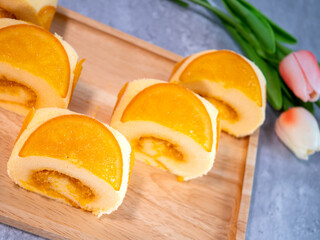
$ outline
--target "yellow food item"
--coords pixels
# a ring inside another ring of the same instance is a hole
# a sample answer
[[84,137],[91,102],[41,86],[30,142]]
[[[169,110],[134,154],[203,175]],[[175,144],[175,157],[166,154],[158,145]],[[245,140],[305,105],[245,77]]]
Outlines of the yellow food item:
[[7,109],[22,115],[26,115],[31,108],[52,107],[66,108],[70,101],[74,87],[80,74],[82,61],[78,61],[78,56],[74,49],[58,35],[54,35],[47,31],[37,26],[25,23],[21,21],[4,18],[0,18],[0,106]]
[[178,84],[188,88],[202,96],[214,105],[219,111],[221,119],[221,126],[223,130],[237,137],[245,136],[250,134],[258,128],[264,121],[265,117],[266,95],[266,83],[263,75],[256,65],[246,58],[234,52],[227,50],[209,50],[192,55],[177,64],[174,68],[169,82]]
[[213,164],[219,139],[219,126],[218,111],[209,102],[183,87],[157,80],[147,79],[142,79],[127,83],[118,94],[118,100],[111,121],[111,126],[120,131],[129,141],[135,151],[136,158],[152,165],[171,172],[187,180],[206,174],[211,168]]
[[51,23],[56,11],[57,4],[57,0],[40,0],[42,1],[36,0],[0,0],[0,17],[8,18],[12,18],[26,21],[43,27],[48,30],[50,29]]
[[121,203],[125,195],[133,162],[130,144],[120,133],[92,118],[63,109],[53,108],[43,108],[29,114],[24,123],[15,145],[8,164],[8,174],[15,183],[26,189],[69,204],[94,213],[99,216],[116,210]]
[[212,146],[212,126],[210,117],[203,103],[190,91],[180,86],[166,83],[156,84],[145,89],[135,96],[131,101],[123,113],[121,118],[121,122],[136,121],[140,120],[145,121],[152,121],[177,131],[181,132],[197,141],[201,145],[208,151],[210,151]]

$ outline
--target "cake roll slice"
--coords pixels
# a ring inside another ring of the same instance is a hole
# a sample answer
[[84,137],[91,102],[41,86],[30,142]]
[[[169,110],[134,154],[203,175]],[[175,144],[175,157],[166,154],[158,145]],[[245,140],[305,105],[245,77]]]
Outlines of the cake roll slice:
[[55,107],[66,108],[68,107],[72,94],[82,69],[83,60],[78,61],[78,56],[75,50],[65,41],[59,35],[54,35],[40,27],[17,20],[5,18],[0,18],[0,107],[4,108],[22,115],[26,115],[31,108]]
[[212,168],[218,145],[220,130],[218,112],[215,107],[205,100],[184,87],[162,81],[150,79],[141,79],[126,84],[119,93],[118,100],[111,121],[111,126],[118,130],[127,138],[135,152],[136,158],[149,164],[171,172],[177,175],[179,180],[187,180],[201,176],[205,174]]
[[133,161],[130,144],[120,133],[108,126],[90,117],[59,108],[42,108],[35,112],[31,111],[25,120],[8,162],[8,174],[15,183],[28,190],[91,212],[99,217],[104,214],[108,214],[117,209],[122,202],[126,193]]
[[48,30],[50,29],[51,23],[56,11],[57,4],[57,0],[0,0],[0,17],[10,18],[22,20],[41,26]]
[[205,98],[215,106],[219,111],[221,119],[221,126],[222,130],[234,136],[239,137],[245,136],[254,132],[257,128],[263,124],[265,118],[266,98],[266,81],[261,71],[254,63],[237,53],[227,50],[209,50],[191,55],[180,62],[175,66],[169,81],[176,84],[186,87]]

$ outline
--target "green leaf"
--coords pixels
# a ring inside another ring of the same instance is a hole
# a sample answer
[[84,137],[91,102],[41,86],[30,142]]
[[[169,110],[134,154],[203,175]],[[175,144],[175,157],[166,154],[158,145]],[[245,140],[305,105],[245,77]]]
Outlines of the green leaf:
[[269,62],[277,69],[278,69],[278,66],[283,58],[292,52],[292,50],[284,46],[278,41],[276,41],[276,51],[274,54],[270,54],[263,51],[264,50],[256,49],[257,54]]
[[238,16],[228,4],[228,1],[226,0],[222,0],[223,3],[228,12],[233,16],[239,20],[240,20]]
[[267,81],[267,95],[268,101],[273,108],[277,110],[279,110],[282,108],[283,102],[282,94],[281,89],[281,81],[280,77],[278,73],[274,68],[269,65],[261,58],[258,55],[254,50],[251,45],[246,42],[238,33],[235,29],[231,27],[227,24],[224,24],[226,28],[233,37],[238,43],[248,58],[250,59],[260,68],[264,75]]
[[247,40],[251,45],[260,50],[263,51],[261,47],[259,42],[256,37],[252,32],[250,28],[240,19],[236,12],[234,12],[232,8],[228,5],[228,0],[222,0],[223,4],[230,14],[236,18],[237,25],[235,26],[237,30],[243,38]]
[[284,82],[285,81],[281,81],[281,88],[284,93],[290,100],[290,101],[294,101],[294,96],[288,88]]
[[267,17],[252,5],[246,1],[242,0],[240,0],[240,2],[254,13],[255,15],[263,17],[269,23],[273,30],[275,35],[275,37],[278,41],[290,44],[296,44],[297,42],[296,38],[294,37]]
[[258,49],[256,51],[258,55],[274,65],[274,66],[278,66],[280,62],[280,57],[278,56],[278,52],[277,50],[274,54],[270,54]]
[[261,43],[262,48],[267,52],[270,53],[274,53],[276,49],[276,46],[274,33],[270,25],[267,20],[259,15],[254,14],[238,0],[226,0],[231,9],[248,25]]
[[183,7],[188,8],[189,6],[189,4],[181,0],[169,0],[173,2],[174,2]]
[[285,96],[289,99],[292,104],[292,106],[301,106],[301,102],[303,102],[297,97],[296,96],[288,87],[284,82],[282,78],[281,79],[281,87],[283,94],[284,92],[284,96]]
[[296,38],[295,38],[291,35],[290,34],[286,35],[284,30],[276,25],[273,25],[271,21],[271,19],[269,22],[274,31],[275,36],[276,40],[277,40],[284,43],[291,44],[296,44],[297,42]]
[[261,49],[262,52],[263,50],[259,41],[258,40],[248,27],[235,20],[235,19],[213,6],[209,3],[207,3],[203,0],[188,0],[198,5],[202,6],[208,10],[212,12],[225,24],[227,24],[235,28],[243,38],[244,38],[256,49]]
[[279,65],[283,58],[292,52],[292,50],[282,45],[281,44],[280,42],[276,41],[277,46],[276,51],[274,54],[270,54],[263,51],[264,50],[256,49],[257,54],[261,57],[269,62],[274,68],[278,69]]
[[288,48],[284,46],[278,41],[276,41],[277,50],[278,48],[279,50],[282,54],[286,56],[287,55],[293,52],[293,50]]
[[320,100],[319,100],[314,103],[319,107],[320,107]]
[[306,109],[314,115],[315,113],[314,109],[314,105],[313,102],[306,102],[300,101],[300,105]]
[[207,1],[201,0],[189,0],[189,1],[206,8],[207,9],[214,13],[220,20],[225,22],[233,26],[237,26],[238,24],[233,18],[229,16],[225,13],[217,8],[213,6],[209,3]]
[[283,108],[282,106],[283,111],[285,111],[289,109],[291,107],[295,106],[294,103],[292,103],[290,99],[285,95],[283,97]]

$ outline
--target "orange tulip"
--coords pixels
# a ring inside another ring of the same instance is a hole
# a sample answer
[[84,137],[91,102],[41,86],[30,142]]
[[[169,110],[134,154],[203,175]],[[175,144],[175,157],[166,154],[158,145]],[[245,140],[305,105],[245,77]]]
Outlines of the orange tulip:
[[280,62],[279,69],[281,75],[287,85],[293,92],[300,99],[305,102],[310,101],[314,102],[319,98],[320,90],[320,69],[317,62],[316,57],[310,51],[303,50],[296,52],[294,52],[288,55]]

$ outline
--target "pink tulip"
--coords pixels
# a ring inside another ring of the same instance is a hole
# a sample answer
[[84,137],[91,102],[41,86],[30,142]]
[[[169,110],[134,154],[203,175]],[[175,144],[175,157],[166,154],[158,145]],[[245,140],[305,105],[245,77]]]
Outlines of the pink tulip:
[[287,85],[293,92],[300,99],[305,102],[310,101],[314,102],[319,98],[320,90],[320,69],[317,62],[316,57],[310,51],[302,50],[300,51],[291,53],[284,58],[281,62],[279,66],[279,70],[282,77]]

